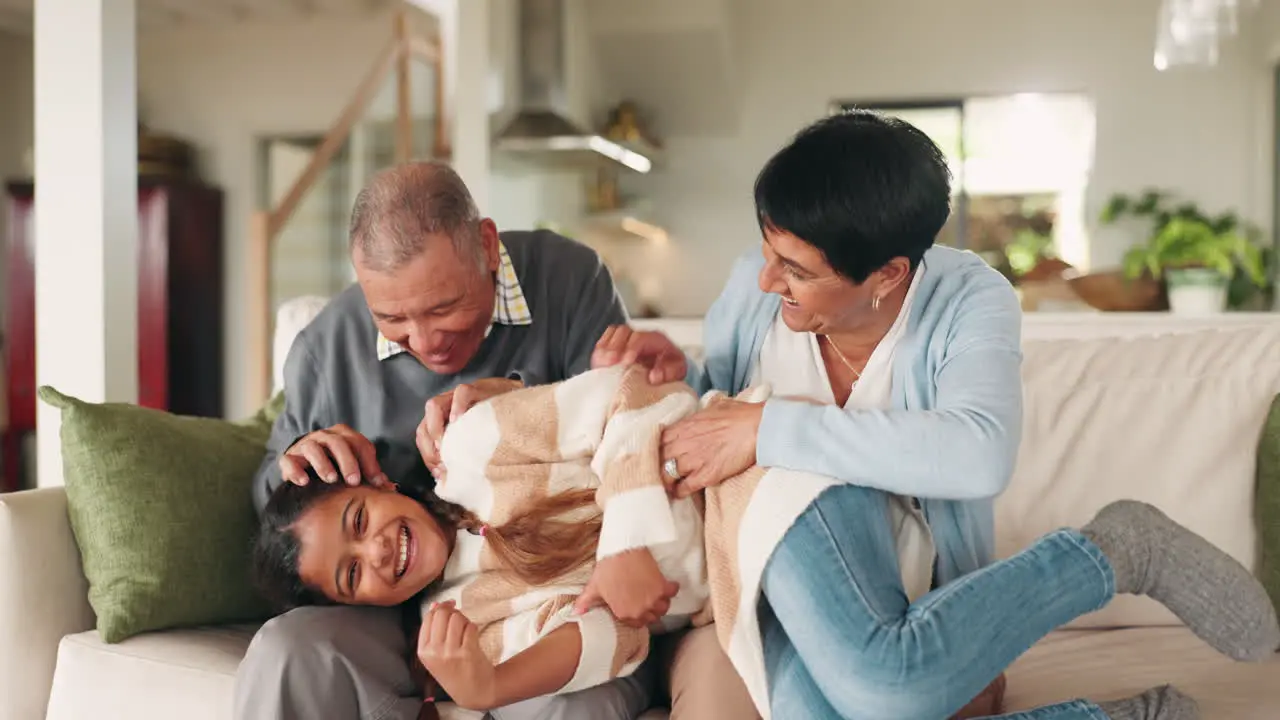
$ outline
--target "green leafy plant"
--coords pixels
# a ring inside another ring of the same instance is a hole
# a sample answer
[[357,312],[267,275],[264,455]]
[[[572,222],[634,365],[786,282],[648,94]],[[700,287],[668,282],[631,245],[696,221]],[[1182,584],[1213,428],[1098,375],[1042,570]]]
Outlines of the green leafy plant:
[[1277,269],[1277,254],[1274,246],[1261,246],[1260,250],[1266,283],[1260,287],[1245,273],[1237,273],[1231,280],[1228,286],[1228,307],[1232,308],[1259,311],[1268,311],[1273,308],[1275,300]]
[[1189,202],[1177,203],[1174,195],[1166,191],[1150,189],[1137,196],[1114,194],[1102,211],[1100,219],[1105,224],[1115,223],[1128,216],[1151,220],[1153,227],[1153,236],[1174,218],[1198,220],[1210,225],[1217,231],[1235,230],[1242,225],[1236,213],[1228,212],[1212,217],[1201,211],[1196,204]]
[[1051,235],[1028,228],[1017,231],[1015,239],[1005,246],[1005,253],[1015,276],[1021,276],[1031,271],[1042,259],[1056,258],[1056,253]]
[[1119,194],[1110,198],[1099,219],[1105,224],[1112,224],[1126,217],[1148,219],[1153,227],[1148,241],[1132,247],[1126,254],[1123,263],[1125,274],[1132,279],[1147,273],[1159,280],[1167,269],[1187,268],[1208,268],[1216,271],[1230,282],[1242,278],[1255,288],[1266,288],[1269,284],[1267,258],[1257,241],[1257,230],[1243,223],[1233,211],[1211,216],[1201,211],[1197,205],[1187,202],[1177,203],[1171,193],[1157,190],[1148,190],[1136,197]]
[[1132,278],[1147,272],[1158,280],[1166,269],[1193,268],[1207,268],[1216,271],[1228,281],[1241,271],[1259,287],[1266,285],[1266,276],[1260,248],[1244,235],[1234,231],[1219,232],[1204,221],[1174,217],[1148,243],[1131,248],[1125,255],[1124,264],[1126,275]]

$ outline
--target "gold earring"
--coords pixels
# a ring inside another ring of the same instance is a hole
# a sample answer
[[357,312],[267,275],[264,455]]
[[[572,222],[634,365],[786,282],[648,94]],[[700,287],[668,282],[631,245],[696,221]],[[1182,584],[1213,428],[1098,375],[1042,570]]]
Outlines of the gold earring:
[[881,299],[879,295],[875,295],[872,300],[871,307],[873,311],[878,311],[880,305]]

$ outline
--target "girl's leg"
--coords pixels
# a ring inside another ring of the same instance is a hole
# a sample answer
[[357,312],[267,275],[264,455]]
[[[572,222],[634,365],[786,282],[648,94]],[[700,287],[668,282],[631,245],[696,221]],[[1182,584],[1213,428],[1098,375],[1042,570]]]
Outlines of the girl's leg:
[[[830,488],[795,522],[765,568],[763,590],[784,632],[827,701],[842,717],[946,717],[962,707],[1028,648],[1053,629],[1106,604],[1115,592],[1117,576],[1100,546],[1080,532],[1066,529],[1048,535],[1020,554],[959,579],[909,605],[902,588],[883,492],[852,486]],[[1134,526],[1170,546],[1170,557],[1193,555],[1204,570],[1191,580],[1164,590],[1174,601],[1151,594],[1174,609],[1191,594],[1210,615],[1209,629],[1229,613],[1261,616],[1222,588],[1232,587],[1256,604],[1249,573],[1204,541],[1181,529],[1161,526],[1156,517],[1124,512],[1086,533],[1108,546],[1115,524]],[[1171,573],[1150,558],[1128,552],[1121,559],[1125,585],[1152,585],[1152,577],[1169,586]],[[1254,653],[1275,638],[1275,616],[1262,592],[1271,619],[1255,627],[1266,637],[1248,651]],[[1182,616],[1199,633],[1207,628]]]

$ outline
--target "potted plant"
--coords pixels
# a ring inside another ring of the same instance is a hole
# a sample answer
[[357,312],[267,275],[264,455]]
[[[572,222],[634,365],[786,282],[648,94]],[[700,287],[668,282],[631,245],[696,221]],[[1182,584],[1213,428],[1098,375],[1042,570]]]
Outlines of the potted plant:
[[1261,286],[1256,285],[1248,273],[1237,273],[1228,286],[1227,304],[1229,308],[1243,311],[1266,312],[1275,309],[1275,299],[1277,271],[1277,253],[1274,245],[1264,245],[1260,248],[1265,284]]
[[1123,260],[1127,277],[1137,277],[1145,271],[1157,279],[1164,278],[1167,287],[1171,311],[1183,314],[1203,314],[1221,312],[1227,307],[1228,285],[1241,272],[1258,287],[1265,286],[1266,278],[1260,249],[1246,236],[1233,230],[1219,231],[1204,221],[1174,217],[1148,243],[1130,249]]
[[1146,275],[1165,282],[1171,310],[1176,313],[1197,314],[1220,312],[1228,307],[1228,290],[1235,282],[1235,301],[1241,303],[1239,286],[1246,283],[1251,288],[1265,291],[1270,283],[1262,250],[1255,241],[1256,232],[1244,225],[1234,213],[1224,213],[1215,217],[1208,216],[1192,203],[1171,206],[1170,195],[1157,191],[1148,191],[1137,199],[1122,195],[1114,196],[1103,211],[1102,222],[1112,223],[1127,215],[1151,220],[1153,226],[1151,238],[1127,251],[1123,263],[1125,275],[1131,279]]
[[1052,236],[1029,228],[1017,230],[1012,241],[1004,247],[1004,252],[1016,281],[1036,281],[1055,278],[1071,267],[1058,257]]

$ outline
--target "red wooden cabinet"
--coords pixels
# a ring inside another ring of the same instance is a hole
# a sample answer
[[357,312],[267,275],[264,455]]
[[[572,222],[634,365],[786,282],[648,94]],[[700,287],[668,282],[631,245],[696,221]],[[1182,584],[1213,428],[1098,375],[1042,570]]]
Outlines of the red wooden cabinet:
[[[223,202],[221,191],[191,181],[141,181],[139,185],[138,305],[139,404],[180,414],[219,417],[223,414],[222,350],[223,284],[222,260]],[[6,189],[9,209],[6,319],[4,323],[5,378],[8,416],[3,439],[3,474],[0,478],[0,492],[15,490],[21,485],[23,437],[35,430],[35,388],[34,186],[28,183],[10,183]]]

